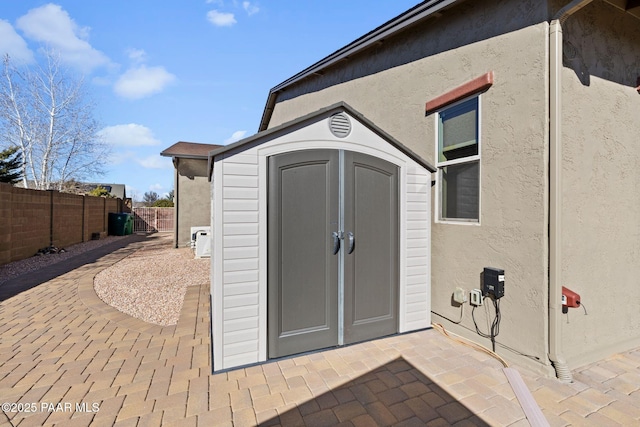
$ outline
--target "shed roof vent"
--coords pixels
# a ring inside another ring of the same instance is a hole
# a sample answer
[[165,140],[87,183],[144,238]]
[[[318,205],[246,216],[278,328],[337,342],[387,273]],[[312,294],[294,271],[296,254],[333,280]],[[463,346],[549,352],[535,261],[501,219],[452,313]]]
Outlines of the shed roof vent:
[[351,125],[350,121],[348,117],[345,113],[341,112],[333,115],[329,118],[329,126],[331,131],[333,135],[339,138],[344,138],[349,135],[351,129]]

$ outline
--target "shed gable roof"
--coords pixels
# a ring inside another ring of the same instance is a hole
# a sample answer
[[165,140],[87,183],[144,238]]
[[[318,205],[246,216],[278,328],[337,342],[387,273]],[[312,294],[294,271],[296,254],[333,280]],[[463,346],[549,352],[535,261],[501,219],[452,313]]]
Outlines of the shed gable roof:
[[409,157],[423,167],[431,172],[435,172],[436,168],[428,162],[372,122],[345,102],[340,102],[288,122],[261,132],[226,146],[213,150],[209,154],[209,178],[211,178],[214,162],[224,154],[237,150],[242,150],[243,147],[258,144],[269,139],[296,129],[308,123],[312,123],[322,116],[328,116],[340,112],[346,112],[384,140]]

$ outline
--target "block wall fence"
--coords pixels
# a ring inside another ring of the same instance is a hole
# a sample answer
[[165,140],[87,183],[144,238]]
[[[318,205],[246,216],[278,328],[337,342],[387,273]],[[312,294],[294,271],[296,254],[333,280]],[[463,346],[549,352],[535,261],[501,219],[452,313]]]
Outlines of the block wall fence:
[[8,184],[0,183],[0,265],[30,257],[36,254],[38,250],[52,245],[61,248],[90,240],[93,233],[108,233],[108,214],[122,212],[125,207],[122,199],[76,195],[64,193],[53,190],[36,190],[14,187]]

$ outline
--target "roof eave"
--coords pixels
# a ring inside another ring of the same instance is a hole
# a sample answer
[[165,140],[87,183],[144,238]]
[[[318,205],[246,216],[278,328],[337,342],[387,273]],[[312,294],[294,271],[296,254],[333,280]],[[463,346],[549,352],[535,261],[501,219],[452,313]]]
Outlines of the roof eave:
[[408,27],[431,16],[454,3],[464,0],[427,0],[396,17],[326,57],[281,83],[270,90],[258,131],[259,132],[267,129],[275,104],[277,93],[311,75],[320,73],[325,69],[353,55],[358,53]]
[[201,155],[184,154],[174,153],[167,153],[161,152],[160,155],[164,157],[176,158],[187,159],[194,159],[205,160],[209,157],[208,156],[207,154]]
[[222,147],[221,145],[213,144],[207,144],[183,141],[179,141],[160,152],[160,155],[164,157],[190,159],[199,159],[204,160],[208,158],[208,154],[211,149]]

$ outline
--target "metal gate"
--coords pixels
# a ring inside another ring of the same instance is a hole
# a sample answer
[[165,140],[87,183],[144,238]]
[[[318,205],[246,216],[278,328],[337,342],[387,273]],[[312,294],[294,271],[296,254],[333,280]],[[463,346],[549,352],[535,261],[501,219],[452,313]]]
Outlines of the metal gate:
[[174,232],[174,214],[175,208],[171,207],[139,207],[133,209],[134,224],[133,229],[134,232]]

